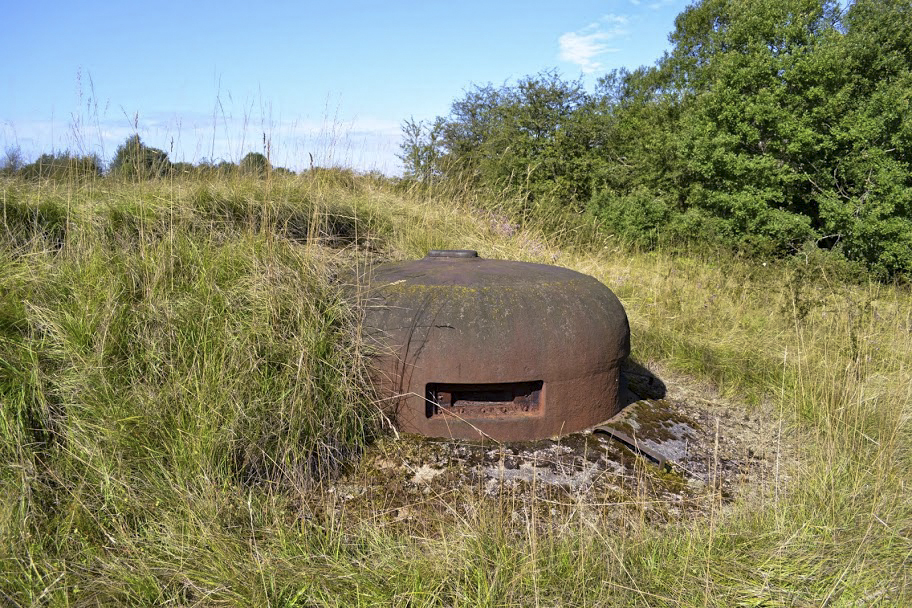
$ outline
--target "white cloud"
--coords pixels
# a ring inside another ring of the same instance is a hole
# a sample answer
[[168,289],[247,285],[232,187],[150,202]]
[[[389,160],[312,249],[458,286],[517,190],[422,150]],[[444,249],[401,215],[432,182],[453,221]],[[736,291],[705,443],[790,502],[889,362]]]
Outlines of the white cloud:
[[560,50],[559,55],[560,59],[579,65],[583,73],[591,73],[602,69],[602,63],[597,59],[602,55],[620,50],[612,47],[609,43],[627,34],[626,26],[629,20],[624,16],[609,14],[579,30],[565,33],[560,36],[558,40]]
[[141,115],[135,125],[125,116],[99,117],[73,125],[73,120],[0,122],[0,159],[5,149],[19,147],[26,161],[30,162],[43,152],[68,151],[80,154],[95,153],[108,162],[120,144],[137,132],[148,145],[166,150],[171,160],[197,163],[204,159],[237,161],[249,151],[264,152],[263,137],[267,138],[274,165],[299,170],[309,168],[311,155],[316,166],[343,166],[363,171],[378,170],[390,175],[402,173],[397,154],[401,134],[400,123],[371,116],[347,117],[343,115],[330,119],[294,118],[259,119],[234,115],[229,112],[214,119],[208,112],[188,111],[180,114],[152,113]]

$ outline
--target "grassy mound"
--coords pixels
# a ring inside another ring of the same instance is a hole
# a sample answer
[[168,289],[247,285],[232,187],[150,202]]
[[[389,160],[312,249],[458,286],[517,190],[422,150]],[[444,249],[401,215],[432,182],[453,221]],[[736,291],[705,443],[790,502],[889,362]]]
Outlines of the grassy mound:
[[[0,182],[0,487],[0,599],[14,605],[510,605],[763,605],[867,602],[899,605],[911,601],[912,511],[907,496],[912,477],[912,302],[907,288],[845,282],[824,262],[765,267],[734,259],[637,252],[570,218],[526,214],[518,224],[509,204],[484,207],[426,193],[403,193],[378,180],[327,172],[316,176],[207,182],[201,180],[124,183],[109,178],[72,184]],[[432,248],[475,248],[484,256],[560,264],[596,276],[620,295],[632,322],[634,356],[689,374],[744,402],[745,413],[773,405],[779,434],[803,446],[799,463],[783,463],[781,474],[744,501],[724,507],[707,487],[708,516],[684,524],[650,525],[641,518],[643,497],[618,505],[626,525],[597,521],[545,504],[525,510],[471,494],[426,497],[440,506],[440,528],[418,535],[391,524],[380,503],[370,515],[346,512],[335,478],[382,434],[384,424],[368,382],[369,361],[359,339],[357,306],[344,279],[377,260],[417,257]]]

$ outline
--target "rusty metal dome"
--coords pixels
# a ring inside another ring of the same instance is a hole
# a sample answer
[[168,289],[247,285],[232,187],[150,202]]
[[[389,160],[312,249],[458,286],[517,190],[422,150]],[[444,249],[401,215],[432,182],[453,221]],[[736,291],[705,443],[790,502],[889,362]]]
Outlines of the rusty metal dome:
[[629,325],[624,309],[615,295],[596,279],[565,268],[521,262],[482,259],[472,250],[432,251],[422,260],[378,266],[371,275],[363,332],[376,351],[376,382],[401,430],[430,436],[468,439],[523,440],[547,438],[582,430],[607,420],[619,411],[619,371],[622,360],[629,354]]

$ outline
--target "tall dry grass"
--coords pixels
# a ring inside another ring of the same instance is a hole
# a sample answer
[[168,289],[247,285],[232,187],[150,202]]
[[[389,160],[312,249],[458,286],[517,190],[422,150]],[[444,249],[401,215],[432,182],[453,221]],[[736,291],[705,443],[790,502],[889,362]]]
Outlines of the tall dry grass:
[[[414,190],[344,172],[319,172],[307,176],[205,181],[174,179],[129,184],[105,178],[85,183],[3,181],[0,243],[0,598],[14,605],[526,605],[902,605],[909,601],[912,518],[909,507],[912,314],[908,288],[844,280],[831,262],[819,260],[764,267],[739,259],[633,251],[593,227],[545,209],[518,212],[509,202]],[[442,523],[432,533],[412,534],[340,507],[324,485],[384,431],[366,377],[368,361],[360,343],[349,278],[376,260],[417,257],[430,248],[474,247],[484,256],[562,264],[596,276],[619,294],[632,321],[634,356],[708,383],[768,419],[770,432],[801,447],[767,486],[724,508],[710,493],[708,515],[678,524],[648,524],[636,499],[618,508],[623,522],[593,521],[567,509],[534,508],[515,518],[506,496],[493,503],[473,495],[439,497]]]

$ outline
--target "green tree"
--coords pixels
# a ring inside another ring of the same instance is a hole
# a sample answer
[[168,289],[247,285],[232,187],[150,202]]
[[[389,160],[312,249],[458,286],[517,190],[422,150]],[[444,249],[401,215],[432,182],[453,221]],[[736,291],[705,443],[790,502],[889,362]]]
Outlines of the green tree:
[[192,163],[180,161],[182,162],[177,162],[171,163],[170,169],[173,176],[185,176],[194,175],[196,172],[196,167]]
[[[912,57],[910,4],[902,0],[859,0],[842,13],[833,1],[815,0],[704,0],[689,7],[677,17],[672,51],[653,67],[604,78],[600,92],[606,115],[607,149],[622,156],[623,163],[606,160],[611,169],[594,205],[604,215],[618,221],[618,210],[658,223],[665,223],[670,230],[769,252],[787,253],[811,238],[828,247],[835,246],[850,258],[863,261],[880,275],[912,271],[910,211],[910,61]],[[624,204],[624,196],[633,191],[638,211]]]
[[476,87],[454,103],[449,116],[438,118],[428,126],[410,121],[404,124],[403,160],[407,174],[419,175],[424,179],[437,174],[445,174],[476,186],[516,194],[529,201],[542,199],[563,200],[575,203],[588,198],[589,184],[586,152],[591,145],[590,121],[581,110],[590,101],[580,81],[564,81],[552,70],[521,79],[515,84],[496,88],[490,85]]
[[450,179],[534,202],[548,200],[588,212],[610,225],[609,229],[643,243],[701,241],[765,255],[786,255],[812,243],[837,250],[883,277],[912,271],[912,5],[908,0],[857,0],[843,9],[833,0],[699,0],[679,14],[670,38],[673,48],[652,66],[612,72],[601,77],[593,94],[550,71],[524,78],[513,85],[476,87],[452,105],[449,115],[429,124],[405,122],[402,160],[408,177]]
[[739,241],[785,250],[817,235],[818,200],[808,173],[827,135],[819,129],[820,57],[830,36],[837,34],[835,4],[816,0],[706,0],[685,10],[676,20],[676,29],[671,39],[675,46],[668,61],[674,85],[682,96],[680,155],[685,167],[685,200],[689,204],[724,220]]
[[400,145],[400,152],[397,156],[403,162],[404,174],[405,179],[413,180],[429,185],[441,178],[443,174],[442,161],[443,157],[442,144],[442,135],[446,123],[443,118],[439,117],[429,123],[422,121],[416,121],[412,118],[403,122],[402,127],[403,139]]
[[110,166],[111,172],[118,175],[143,179],[162,177],[170,172],[171,166],[167,153],[162,150],[145,145],[137,134],[127,138],[125,142],[118,147]]
[[0,175],[14,175],[25,165],[22,157],[21,148],[18,146],[10,146],[5,149],[4,156],[0,165]]
[[236,164],[229,161],[222,160],[215,164],[214,166],[216,174],[221,177],[226,177],[234,175],[238,172],[239,166]]
[[271,169],[271,164],[265,155],[255,152],[248,152],[241,160],[238,166],[241,173],[249,175],[255,175],[261,177],[266,176]]
[[80,180],[101,177],[103,168],[101,160],[95,155],[84,155],[80,156],[74,155],[68,152],[60,153],[46,153],[41,155],[34,161],[23,166],[18,174],[27,179]]
[[813,179],[820,199],[820,222],[824,231],[832,235],[849,258],[863,261],[878,273],[887,276],[900,272],[912,274],[912,103],[912,6],[907,0],[859,0],[850,6],[844,21],[844,34],[833,40],[830,63],[839,74],[830,94],[834,108],[827,125],[828,145]]

